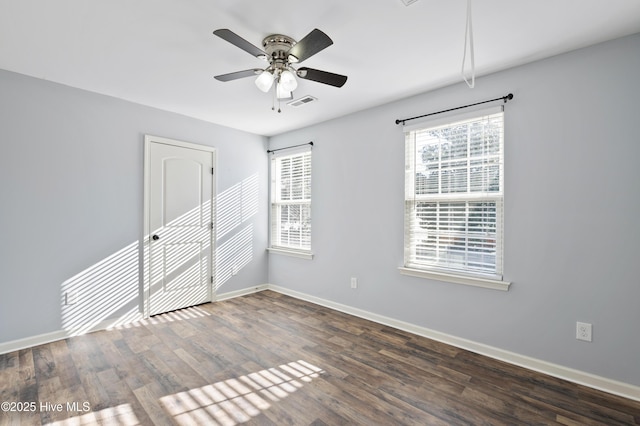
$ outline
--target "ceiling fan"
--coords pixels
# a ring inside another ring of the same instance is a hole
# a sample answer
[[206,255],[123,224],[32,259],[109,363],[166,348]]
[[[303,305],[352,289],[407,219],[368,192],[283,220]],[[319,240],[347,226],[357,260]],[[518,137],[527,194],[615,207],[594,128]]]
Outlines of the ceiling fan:
[[278,100],[293,99],[293,92],[298,86],[296,77],[337,87],[341,87],[347,82],[347,76],[311,68],[303,67],[296,69],[292,65],[302,62],[333,44],[331,38],[317,28],[313,30],[298,42],[292,38],[285,35],[277,34],[270,35],[262,40],[263,51],[228,29],[218,29],[212,33],[256,57],[267,61],[269,65],[264,69],[256,68],[214,76],[217,80],[225,82],[248,77],[257,76],[255,83],[258,88],[266,93],[275,85],[275,93]]

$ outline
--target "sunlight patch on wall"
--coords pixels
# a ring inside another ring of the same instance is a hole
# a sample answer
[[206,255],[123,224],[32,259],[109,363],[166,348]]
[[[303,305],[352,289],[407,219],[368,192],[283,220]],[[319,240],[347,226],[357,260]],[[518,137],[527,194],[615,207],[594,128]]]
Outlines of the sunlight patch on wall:
[[254,174],[225,190],[218,195],[216,201],[216,226],[217,238],[220,239],[247,220],[258,213],[258,175]]
[[[214,291],[236,274],[253,259],[253,224],[237,229],[246,221],[258,213],[258,174],[253,174],[218,196],[216,207],[208,200],[145,236],[143,248],[143,278],[149,292],[161,284],[171,290],[175,288],[187,289],[180,297],[190,301],[206,301],[206,287],[197,289],[193,282],[209,282],[209,266],[211,249],[209,237],[212,206],[217,214],[215,225],[218,232],[218,244],[213,274],[215,279]],[[113,328],[142,319],[140,288],[139,243],[136,241],[63,282],[61,286],[61,310],[62,328],[71,335],[80,335],[97,328]],[[150,237],[157,234],[161,240],[163,249],[155,252]],[[172,306],[180,306],[175,299],[171,299]],[[162,305],[163,300],[156,298],[155,303]],[[227,241],[221,241],[219,237],[227,235]],[[152,257],[163,261],[149,262]]]
[[[149,238],[153,235],[158,235],[161,241],[173,241],[176,232],[191,234],[185,237],[205,242],[198,234],[209,230],[202,227],[203,218],[209,217],[212,203],[206,202],[166,224],[159,229],[152,230],[144,239],[143,257],[145,290],[154,296],[153,304],[159,309],[150,308],[150,313],[168,310],[162,307],[164,300],[155,296],[162,293],[157,291],[160,286],[165,287],[168,279],[173,279],[171,286],[186,287],[207,272],[202,268],[197,269],[197,260],[202,261],[202,256],[209,258],[210,246],[205,243],[199,249],[182,244],[158,253],[154,251],[154,242]],[[214,284],[212,290],[214,292],[250,262],[253,256],[253,225],[249,224],[240,230],[243,224],[258,213],[259,180],[257,172],[239,182],[216,196],[214,208],[215,214],[214,220],[216,232],[215,262],[213,266]],[[191,294],[193,300],[205,300],[196,294]],[[178,306],[172,298],[166,302]],[[207,265],[201,261],[200,266]]]
[[242,189],[241,193],[242,207],[242,220],[243,222],[258,213],[258,194],[259,190],[258,179],[258,175],[255,174],[242,181]]
[[179,424],[205,424],[230,426],[240,424],[250,420],[299,389],[324,373],[322,369],[302,360],[293,362],[257,372],[167,396],[160,398],[161,403],[165,409],[174,419]]
[[215,287],[214,291],[235,275],[252,260],[253,254],[253,225],[251,223],[242,230],[216,248]]
[[102,323],[104,321],[115,317],[114,322],[130,321],[141,317],[139,310],[139,273],[138,242],[136,241],[63,282],[61,286],[61,304],[62,328],[72,335],[83,334]]
[[216,233],[217,242],[215,250],[215,277],[214,292],[235,275],[253,259],[253,225],[249,224],[233,235],[229,235],[246,221],[258,213],[258,199],[259,187],[258,174],[253,174],[219,194],[216,200]]

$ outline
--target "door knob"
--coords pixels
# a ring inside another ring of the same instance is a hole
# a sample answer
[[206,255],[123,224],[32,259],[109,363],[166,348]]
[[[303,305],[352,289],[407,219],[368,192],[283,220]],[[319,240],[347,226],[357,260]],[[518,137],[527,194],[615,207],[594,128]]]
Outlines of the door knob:
[[159,240],[160,237],[156,234],[155,233],[152,237],[153,240],[155,241]]

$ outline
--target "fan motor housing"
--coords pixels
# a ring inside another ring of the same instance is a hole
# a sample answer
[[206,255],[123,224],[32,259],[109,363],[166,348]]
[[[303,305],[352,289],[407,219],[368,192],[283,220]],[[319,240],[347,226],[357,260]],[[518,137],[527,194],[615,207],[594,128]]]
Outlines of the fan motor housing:
[[297,43],[293,38],[283,35],[278,34],[274,34],[264,38],[262,44],[265,51],[270,59],[274,60],[278,59],[285,60],[287,59],[287,52]]

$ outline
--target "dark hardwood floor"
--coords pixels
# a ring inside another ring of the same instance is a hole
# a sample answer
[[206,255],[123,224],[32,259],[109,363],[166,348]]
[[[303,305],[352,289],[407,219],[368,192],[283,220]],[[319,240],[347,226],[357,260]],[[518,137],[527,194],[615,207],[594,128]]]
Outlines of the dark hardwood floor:
[[271,291],[264,292],[164,314],[139,323],[0,355],[0,402],[10,402],[0,413],[0,425],[80,424],[147,425],[223,425],[246,424],[271,425],[518,425],[547,424],[582,425],[640,425],[640,403],[553,378]]

